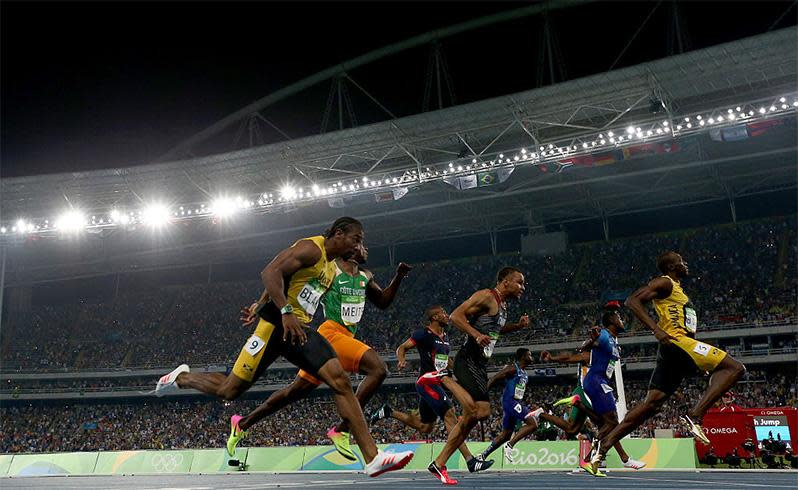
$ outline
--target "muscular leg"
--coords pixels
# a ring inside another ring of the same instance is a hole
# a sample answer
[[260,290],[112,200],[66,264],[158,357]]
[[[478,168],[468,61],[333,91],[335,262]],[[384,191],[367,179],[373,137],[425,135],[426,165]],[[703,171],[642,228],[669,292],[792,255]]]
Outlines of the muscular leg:
[[303,398],[315,389],[316,385],[299,376],[297,376],[292,383],[288,386],[271,394],[266,401],[262,403],[251,412],[239,421],[239,426],[241,430],[246,430],[256,423],[264,418],[269,416],[286,406],[294,402]]
[[326,362],[318,372],[318,377],[327,384],[334,393],[334,397],[339,414],[349,425],[356,442],[360,448],[366,462],[371,462],[377,454],[377,447],[368,430],[362,410],[359,403],[352,390],[350,380],[336,357]]
[[222,373],[196,372],[185,372],[178,375],[176,379],[177,385],[181,388],[193,388],[207,394],[219,397],[229,401],[237,398],[252,386],[252,383],[244,380],[231,373],[227,375]]
[[[446,413],[444,417],[444,423],[448,434],[450,434],[454,428],[457,423],[457,418],[454,409],[450,408]],[[468,461],[473,458],[473,454],[470,451],[465,442],[458,447],[458,448],[464,459]]]
[[490,415],[490,406],[489,402],[483,401],[473,402],[464,406],[464,412],[460,421],[456,424],[451,432],[443,449],[434,462],[439,466],[444,466],[456,449],[464,443],[468,435],[479,421],[487,419]]
[[515,435],[510,441],[509,443],[512,448],[516,443],[522,440],[532,433],[538,428],[538,424],[535,422],[534,418],[528,417],[530,418],[525,419],[525,424]]
[[[387,370],[384,362],[374,350],[370,349],[362,356],[359,365],[359,371],[366,376],[359,384],[355,394],[360,404],[361,408],[363,408],[387,377]],[[341,432],[349,432],[349,424],[344,420],[337,425],[336,431]]]
[[[598,439],[601,440],[605,437],[619,424],[617,414],[618,413],[614,411],[603,414],[600,418],[600,421]],[[625,452],[619,439],[613,446],[618,454],[622,462],[626,463],[629,459],[629,455]]]
[[726,356],[712,373],[708,387],[696,405],[688,412],[688,416],[695,421],[700,422],[708,409],[712,407],[721,396],[742,377],[746,370],[743,364],[727,354]]
[[417,430],[423,434],[429,434],[434,429],[434,422],[428,423],[422,422],[419,416],[414,414],[409,414],[395,410],[392,410],[392,412],[389,416],[399,421],[407,426]]
[[571,437],[577,434],[581,430],[585,423],[586,419],[583,415],[576,419],[566,421],[562,418],[546,413],[542,413],[539,417],[542,420],[548,421],[565,432],[567,436]]
[[575,408],[576,407],[583,413],[592,420],[598,425],[599,421],[600,421],[601,417],[597,414],[591,408],[587,406],[580,400],[574,403]]
[[481,458],[486,459],[490,456],[490,454],[503,444],[511,439],[512,435],[512,429],[503,429],[501,433],[490,443],[489,447],[484,450],[481,454]]
[[646,420],[660,411],[662,406],[669,396],[669,395],[659,390],[652,389],[648,391],[646,399],[626,414],[622,422],[616,426],[605,436],[601,440],[601,453],[606,454],[609,448],[613,446],[624,437],[640,426]]

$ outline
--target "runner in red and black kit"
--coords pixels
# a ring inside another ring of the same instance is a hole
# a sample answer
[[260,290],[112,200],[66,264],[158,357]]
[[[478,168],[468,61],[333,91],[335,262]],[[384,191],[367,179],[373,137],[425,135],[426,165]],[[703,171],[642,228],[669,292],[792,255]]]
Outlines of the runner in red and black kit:
[[445,463],[458,447],[464,443],[469,433],[479,421],[487,419],[490,415],[490,406],[488,392],[487,362],[492,355],[499,336],[529,326],[529,319],[527,315],[522,316],[518,323],[506,323],[507,314],[506,301],[512,299],[519,299],[524,291],[524,275],[520,270],[510,267],[505,267],[498,272],[496,288],[479,290],[452,312],[451,319],[455,326],[467,334],[468,339],[456,356],[454,363],[454,373],[458,383],[464,388],[469,398],[463,402],[463,416],[451,432],[444,448],[435,460],[428,466],[428,470],[444,484],[457,484],[446,473]]
[[[398,369],[403,370],[406,365],[406,352],[414,347],[418,350],[420,359],[419,377],[416,382],[416,389],[419,398],[418,405],[419,414],[409,414],[398,411],[385,404],[371,415],[371,424],[383,419],[393,418],[423,434],[431,433],[438,418],[442,419],[449,433],[457,423],[455,411],[446,392],[444,386],[461,402],[468,395],[451,377],[450,369],[451,365],[449,340],[445,329],[450,319],[445,309],[438,304],[427,309],[425,314],[429,322],[426,327],[415,330],[409,339],[397,348]],[[484,471],[492,465],[493,461],[487,462],[475,458],[464,442],[459,448],[470,472]]]

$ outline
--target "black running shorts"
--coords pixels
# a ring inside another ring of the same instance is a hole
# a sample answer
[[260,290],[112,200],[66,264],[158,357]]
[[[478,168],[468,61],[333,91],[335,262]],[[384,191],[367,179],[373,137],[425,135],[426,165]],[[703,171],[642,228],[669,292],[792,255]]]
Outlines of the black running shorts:
[[668,396],[672,395],[678,388],[684,378],[692,376],[699,372],[694,361],[684,350],[673,344],[659,345],[656,360],[655,368],[650,379],[649,390],[656,390],[661,391]]
[[247,341],[241,351],[233,369],[233,374],[246,381],[253,382],[259,378],[263,371],[271,365],[281,355],[292,364],[317,377],[319,369],[327,362],[336,357],[335,352],[326,339],[315,330],[304,326],[307,339],[304,345],[292,344],[289,338],[283,342],[283,329],[279,310],[267,304],[261,311],[255,331]]
[[487,365],[483,359],[474,359],[474,355],[466,349],[462,347],[455,357],[453,370],[457,383],[463,387],[471,396],[475,402],[483,401],[489,403],[488,386]]

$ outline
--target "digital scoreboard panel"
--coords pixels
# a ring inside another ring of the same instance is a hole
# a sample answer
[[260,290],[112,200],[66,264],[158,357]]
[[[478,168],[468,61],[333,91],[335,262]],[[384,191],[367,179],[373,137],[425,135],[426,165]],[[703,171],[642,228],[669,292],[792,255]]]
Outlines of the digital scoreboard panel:
[[767,441],[781,441],[786,447],[787,451],[792,451],[792,444],[789,425],[786,416],[753,416],[754,427],[759,449],[763,449],[763,443],[767,443]]

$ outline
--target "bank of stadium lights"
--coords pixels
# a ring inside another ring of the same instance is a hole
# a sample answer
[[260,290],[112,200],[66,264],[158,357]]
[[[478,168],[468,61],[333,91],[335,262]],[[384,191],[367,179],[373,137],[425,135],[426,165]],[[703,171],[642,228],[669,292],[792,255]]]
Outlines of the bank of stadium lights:
[[559,162],[570,157],[605,152],[610,149],[675,138],[705,131],[709,128],[731,126],[776,117],[795,112],[798,107],[798,93],[704,112],[673,116],[669,119],[609,128],[597,133],[584,135],[566,141],[546,142],[533,148],[522,148],[512,152],[504,151],[436,163],[420,168],[369,176],[351,180],[319,181],[302,187],[294,183],[283,183],[280,188],[254,197],[218,198],[207,204],[201,203],[171,207],[161,204],[152,204],[141,210],[132,211],[115,209],[79,220],[77,214],[60,216],[51,227],[48,220],[40,220],[37,225],[24,219],[4,224],[0,229],[2,235],[15,234],[20,235],[71,229],[115,227],[142,224],[158,227],[166,224],[171,220],[203,218],[212,216],[225,217],[250,210],[264,211],[286,203],[298,203],[420,184],[456,177],[469,176],[485,170]]
[[123,211],[116,209],[112,209],[109,215],[109,224],[113,224],[126,225],[130,222],[134,215],[134,213],[129,214]]
[[[84,214],[77,210],[71,210],[65,212],[58,217],[54,224],[56,229],[63,232],[77,232],[85,228],[90,223],[87,223],[87,218]],[[97,224],[95,216],[93,224]]]
[[[243,200],[240,198],[237,200],[231,198],[223,197],[222,198],[218,198],[211,203],[209,210],[214,216],[225,218],[231,216],[244,207],[242,204]],[[178,212],[180,216],[185,216],[186,211],[183,206],[179,207]]]
[[158,228],[167,224],[171,218],[172,214],[166,205],[159,203],[149,204],[141,213],[140,218],[141,222],[154,228]]

